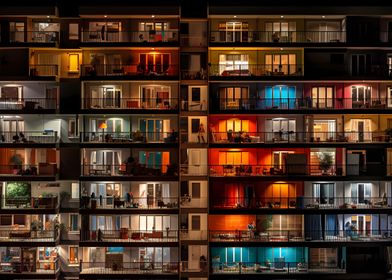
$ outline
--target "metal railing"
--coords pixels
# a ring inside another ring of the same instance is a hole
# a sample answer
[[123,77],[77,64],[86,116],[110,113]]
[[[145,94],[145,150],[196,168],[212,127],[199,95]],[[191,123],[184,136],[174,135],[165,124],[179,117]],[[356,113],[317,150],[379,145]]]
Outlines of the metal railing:
[[57,195],[54,195],[50,197],[15,197],[9,198],[5,197],[1,197],[1,209],[53,209],[57,209],[59,205],[58,203],[58,199]]
[[362,100],[357,100],[350,98],[337,98],[313,99],[310,97],[288,98],[271,98],[255,97],[253,98],[244,98],[232,100],[221,98],[218,101],[219,105],[214,108],[218,108],[221,110],[266,110],[280,109],[289,110],[301,110],[305,109],[314,110],[325,110],[348,109],[381,109],[389,107],[387,98],[370,98]]
[[339,267],[336,263],[325,264],[320,262],[308,263],[299,261],[299,262],[285,262],[283,257],[281,261],[270,262],[268,259],[263,262],[223,262],[212,260],[211,269],[211,274],[218,274],[222,273],[227,274],[242,274],[265,273],[293,274],[318,272],[325,273],[345,273],[345,269]]
[[207,70],[202,69],[202,70],[197,71],[185,70],[181,70],[181,79],[184,80],[207,80]]
[[59,40],[59,32],[57,31],[10,31],[9,36],[9,42],[12,43],[36,43],[40,44],[45,43],[57,43]]
[[388,241],[392,241],[392,231],[387,229],[383,230],[365,230],[361,231],[357,230],[307,230],[300,229],[296,230],[268,230],[264,231],[250,230],[209,230],[209,240],[213,242],[306,242],[310,241],[327,242],[351,242]]
[[159,165],[150,166],[145,164],[131,163],[125,163],[120,165],[102,164],[82,164],[82,174],[85,176],[141,176],[178,176],[178,169],[176,164]]
[[231,131],[221,132],[210,132],[210,143],[219,144],[236,143],[234,144],[245,143],[275,143],[279,144],[283,142],[292,143],[332,143],[336,142],[341,143],[364,143],[362,142],[371,143],[380,143],[389,142],[391,139],[390,135],[387,135],[385,131],[363,131],[365,132],[351,131],[340,132],[330,131],[305,132],[291,131],[284,131],[283,130],[276,132],[235,132]]
[[178,230],[172,230],[168,229],[164,230],[149,230],[151,231],[133,230],[125,228],[120,230],[99,230],[89,231],[87,235],[83,236],[88,238],[82,241],[86,241],[113,242],[173,242],[178,242]]
[[278,209],[357,209],[388,208],[392,208],[392,197],[365,197],[361,198],[355,197],[323,197],[321,198],[297,196],[295,197],[215,197],[211,198],[210,207],[213,209],[239,209],[243,208],[252,209],[261,209],[265,208]]
[[0,175],[11,176],[55,176],[58,172],[56,164],[45,163],[41,163],[39,164],[18,164],[0,165]]
[[161,208],[170,209],[178,209],[178,197],[140,197],[129,197],[128,200],[124,198],[115,197],[111,196],[91,198],[91,196],[82,196],[80,200],[80,208],[99,209],[125,209],[163,209]]
[[97,43],[95,42],[104,43],[151,43],[174,42],[178,42],[178,38],[179,30],[175,29],[171,29],[166,31],[106,31],[102,32],[101,30],[93,31],[81,31],[81,41],[84,43]]
[[[248,31],[228,32],[214,30],[210,32],[210,42],[213,43],[339,43],[346,42],[346,32],[344,31],[273,31],[262,31],[252,30]],[[237,35],[237,39],[233,41],[233,36],[235,34]],[[225,34],[230,34],[230,37]],[[241,39],[240,35],[243,34]]]
[[2,97],[0,99],[0,110],[34,110],[53,109],[57,109],[58,107],[58,103],[56,98],[25,98],[18,100],[19,99]]
[[244,76],[242,77],[251,76],[303,76],[303,64],[282,64],[278,65],[260,64],[233,65],[228,65],[210,64],[209,71],[209,76],[219,76],[223,77]]
[[185,229],[181,229],[180,232],[180,236],[181,240],[207,240],[208,238],[208,231],[206,230],[195,230]]
[[98,77],[107,76],[131,76],[154,77],[173,77],[178,76],[178,65],[169,64],[157,65],[124,64],[82,64],[81,66],[82,72],[82,76]]
[[58,231],[56,230],[40,230],[22,229],[18,229],[16,230],[0,230],[0,238],[2,242],[54,242],[57,240],[58,236]]
[[178,143],[178,132],[174,131],[162,132],[139,132],[141,131],[133,132],[80,132],[80,142],[105,143],[132,143],[136,142],[151,143]]
[[178,110],[178,98],[134,98],[122,97],[117,99],[91,98],[87,97],[82,99],[82,103],[83,109],[139,109],[144,110],[148,109],[153,110]]
[[81,274],[163,274],[178,274],[179,268],[179,262],[156,262],[147,260],[142,262],[138,261],[132,262],[120,262],[118,263],[114,261],[100,262],[86,262],[80,261],[80,270]]
[[195,35],[191,35],[181,34],[180,37],[180,45],[183,47],[207,47],[207,37],[205,36],[200,35],[200,36]]
[[185,196],[181,196],[180,199],[180,207],[183,208],[206,208],[208,199],[207,197],[197,197]]
[[29,259],[22,261],[4,262],[0,263],[0,274],[5,273],[25,273],[32,274],[30,273],[41,274],[56,274],[60,268],[59,263],[59,259],[57,258],[53,261],[47,260],[41,260],[34,262]]
[[58,142],[58,135],[57,131],[49,130],[45,131],[26,131],[10,132],[8,131],[4,132],[0,132],[0,143],[22,143],[26,144],[37,143],[53,143],[53,144]]
[[39,77],[58,76],[59,74],[59,67],[58,65],[50,64],[37,64],[35,65],[30,65],[30,77]]

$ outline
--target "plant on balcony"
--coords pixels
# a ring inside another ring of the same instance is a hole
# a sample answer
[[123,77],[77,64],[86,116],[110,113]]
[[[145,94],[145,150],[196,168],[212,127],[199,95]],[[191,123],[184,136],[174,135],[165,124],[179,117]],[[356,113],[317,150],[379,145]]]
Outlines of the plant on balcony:
[[6,199],[17,199],[24,198],[29,199],[30,197],[31,186],[29,183],[23,182],[9,182],[6,187],[6,191],[5,193]]
[[71,198],[71,194],[70,193],[66,191],[62,191],[61,193],[60,191],[60,205],[62,206],[68,203]]
[[9,164],[12,165],[13,170],[17,170],[18,171],[22,169],[23,159],[21,155],[15,153],[14,156],[13,154],[9,160]]
[[59,227],[60,233],[60,239],[63,240],[67,240],[68,238],[68,229],[67,227],[64,223],[60,223]]
[[38,231],[42,231],[43,229],[43,222],[38,220],[33,220],[31,223],[31,230],[36,232]]
[[329,171],[333,164],[333,158],[331,154],[327,153],[321,153],[323,154],[319,155],[319,169],[323,171],[323,175],[327,175]]
[[260,228],[260,232],[265,232],[267,231],[271,228],[272,224],[272,215],[266,215],[264,218],[258,221],[258,225],[257,228]]

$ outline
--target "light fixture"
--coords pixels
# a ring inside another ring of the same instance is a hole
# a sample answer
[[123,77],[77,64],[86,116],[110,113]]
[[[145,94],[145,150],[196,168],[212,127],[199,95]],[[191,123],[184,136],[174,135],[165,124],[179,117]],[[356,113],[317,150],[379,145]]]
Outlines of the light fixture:
[[47,17],[48,18],[50,18],[49,14]]
[[283,51],[283,48],[280,48],[281,51]]
[[156,48],[152,48],[150,49],[154,51],[155,49]]
[[237,18],[236,14],[235,16],[234,14],[234,18]]
[[155,15],[150,16],[153,18],[155,18]]
[[323,18],[325,18],[324,14],[322,17]]
[[283,14],[282,16],[279,17],[284,18]]
[[104,15],[104,18],[107,18],[107,15]]

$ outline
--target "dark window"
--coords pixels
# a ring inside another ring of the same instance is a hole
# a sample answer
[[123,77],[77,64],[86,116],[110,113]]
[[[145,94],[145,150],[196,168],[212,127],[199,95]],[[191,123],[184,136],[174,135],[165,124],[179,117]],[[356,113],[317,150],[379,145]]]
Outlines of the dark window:
[[196,182],[194,183],[192,183],[192,193],[191,197],[194,198],[200,198],[200,183]]
[[200,101],[200,97],[201,93],[200,92],[200,88],[192,88],[192,101],[195,102]]
[[27,224],[26,223],[26,216],[24,215],[14,215],[14,224],[23,225]]
[[331,54],[330,57],[330,63],[333,64],[344,64],[344,54]]
[[7,226],[12,225],[12,216],[10,215],[1,215],[0,218],[0,225],[3,226]]
[[200,216],[192,216],[192,225],[191,223],[192,227],[191,230],[200,230]]

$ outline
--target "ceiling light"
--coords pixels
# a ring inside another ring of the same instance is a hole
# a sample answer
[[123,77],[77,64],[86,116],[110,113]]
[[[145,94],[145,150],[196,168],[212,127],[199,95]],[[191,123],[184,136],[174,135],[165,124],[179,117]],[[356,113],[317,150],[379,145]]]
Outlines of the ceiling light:
[[104,15],[104,18],[107,18],[107,15]]
[[323,18],[325,18],[324,14],[322,17]]
[[279,17],[284,18],[283,14],[282,16]]
[[155,18],[155,15],[150,16],[153,18]]
[[237,18],[236,14],[235,16],[234,14],[234,18]]

